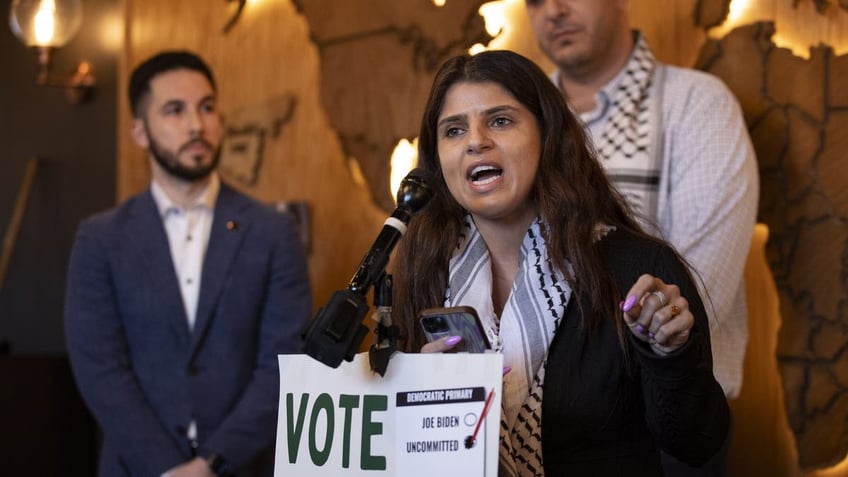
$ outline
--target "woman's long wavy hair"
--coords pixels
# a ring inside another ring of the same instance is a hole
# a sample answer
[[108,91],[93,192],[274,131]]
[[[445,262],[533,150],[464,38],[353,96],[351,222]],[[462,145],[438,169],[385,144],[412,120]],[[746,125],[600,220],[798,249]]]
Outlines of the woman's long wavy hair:
[[403,240],[399,244],[393,267],[395,321],[400,324],[407,339],[404,350],[417,352],[424,343],[424,336],[416,322],[418,312],[426,308],[444,306],[449,262],[459,243],[466,212],[448,191],[439,161],[437,124],[448,90],[458,83],[495,83],[503,87],[536,117],[541,135],[541,156],[530,198],[546,226],[543,231],[550,259],[555,267],[564,273],[575,294],[573,300],[584,294],[590,298],[591,310],[584,310],[584,325],[593,331],[604,317],[615,317],[620,343],[624,346],[621,313],[618,307],[621,295],[595,244],[595,225],[604,223],[645,237],[619,193],[612,187],[589,145],[582,125],[567,106],[561,93],[539,67],[527,58],[509,51],[488,51],[473,56],[463,55],[447,60],[436,74],[422,119],[419,138],[419,166],[433,174],[434,199],[411,222]]

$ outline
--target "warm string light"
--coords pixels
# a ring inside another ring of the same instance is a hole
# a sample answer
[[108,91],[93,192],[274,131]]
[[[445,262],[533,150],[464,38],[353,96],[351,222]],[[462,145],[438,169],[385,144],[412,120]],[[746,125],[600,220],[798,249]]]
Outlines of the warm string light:
[[744,18],[747,13],[750,13],[751,7],[751,0],[732,0],[729,6],[729,11],[728,16],[726,22],[738,22],[742,18]]
[[390,194],[395,201],[395,196],[402,180],[417,164],[417,137],[410,142],[408,139],[401,139],[396,146],[392,154],[390,164]]
[[791,5],[778,5],[762,6],[762,2],[756,2],[752,0],[731,0],[728,17],[723,24],[709,30],[708,34],[710,38],[719,39],[725,36],[735,28],[760,21],[774,21],[776,30],[771,39],[777,47],[788,49],[795,55],[809,60],[811,46],[825,43],[832,47],[836,56],[848,53],[848,43],[840,33],[848,28],[848,13],[836,6],[831,6],[825,16],[816,10],[813,2],[801,2]]
[[505,1],[497,1],[489,2],[480,6],[478,13],[484,18],[486,31],[490,36],[495,37],[499,35],[507,23]]
[[709,30],[708,34],[711,38],[718,39],[726,36],[729,32],[738,27],[756,21],[757,15],[752,6],[751,0],[732,0],[729,6],[729,11],[726,19],[722,24]]
[[[508,20],[506,12],[506,1],[501,0],[486,3],[480,6],[478,12],[484,19],[486,32],[492,37],[496,38],[502,33],[508,24]],[[485,45],[478,43],[471,46],[468,51],[470,55],[474,55],[486,50],[490,49],[490,45]]]

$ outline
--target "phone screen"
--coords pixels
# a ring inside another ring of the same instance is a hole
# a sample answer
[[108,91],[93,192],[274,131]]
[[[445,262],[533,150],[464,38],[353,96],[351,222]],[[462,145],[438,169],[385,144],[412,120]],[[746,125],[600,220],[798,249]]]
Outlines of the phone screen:
[[430,342],[449,336],[462,336],[462,340],[451,350],[457,352],[467,352],[480,353],[490,349],[490,345],[476,311],[472,308],[467,306],[458,307],[424,309],[419,315],[420,322],[426,338]]

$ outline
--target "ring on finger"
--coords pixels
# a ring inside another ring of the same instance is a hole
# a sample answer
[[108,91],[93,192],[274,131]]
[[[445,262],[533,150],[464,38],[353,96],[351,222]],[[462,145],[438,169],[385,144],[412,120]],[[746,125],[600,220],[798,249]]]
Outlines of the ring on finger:
[[660,302],[660,307],[664,307],[668,302],[666,297],[662,291],[657,290],[652,292],[652,294],[658,298]]
[[678,305],[672,305],[671,308],[671,312],[672,316],[676,316],[682,312],[680,311],[682,311]]

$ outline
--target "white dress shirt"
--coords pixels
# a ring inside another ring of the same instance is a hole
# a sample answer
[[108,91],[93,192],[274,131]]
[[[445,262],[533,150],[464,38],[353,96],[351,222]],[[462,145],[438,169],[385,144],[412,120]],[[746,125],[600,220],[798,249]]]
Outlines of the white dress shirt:
[[151,183],[151,192],[159,210],[168,239],[171,255],[179,285],[189,330],[193,330],[200,290],[203,262],[209,239],[214,213],[214,207],[220,188],[220,181],[217,174],[213,173],[210,182],[189,207],[185,208],[175,203],[155,180]]

